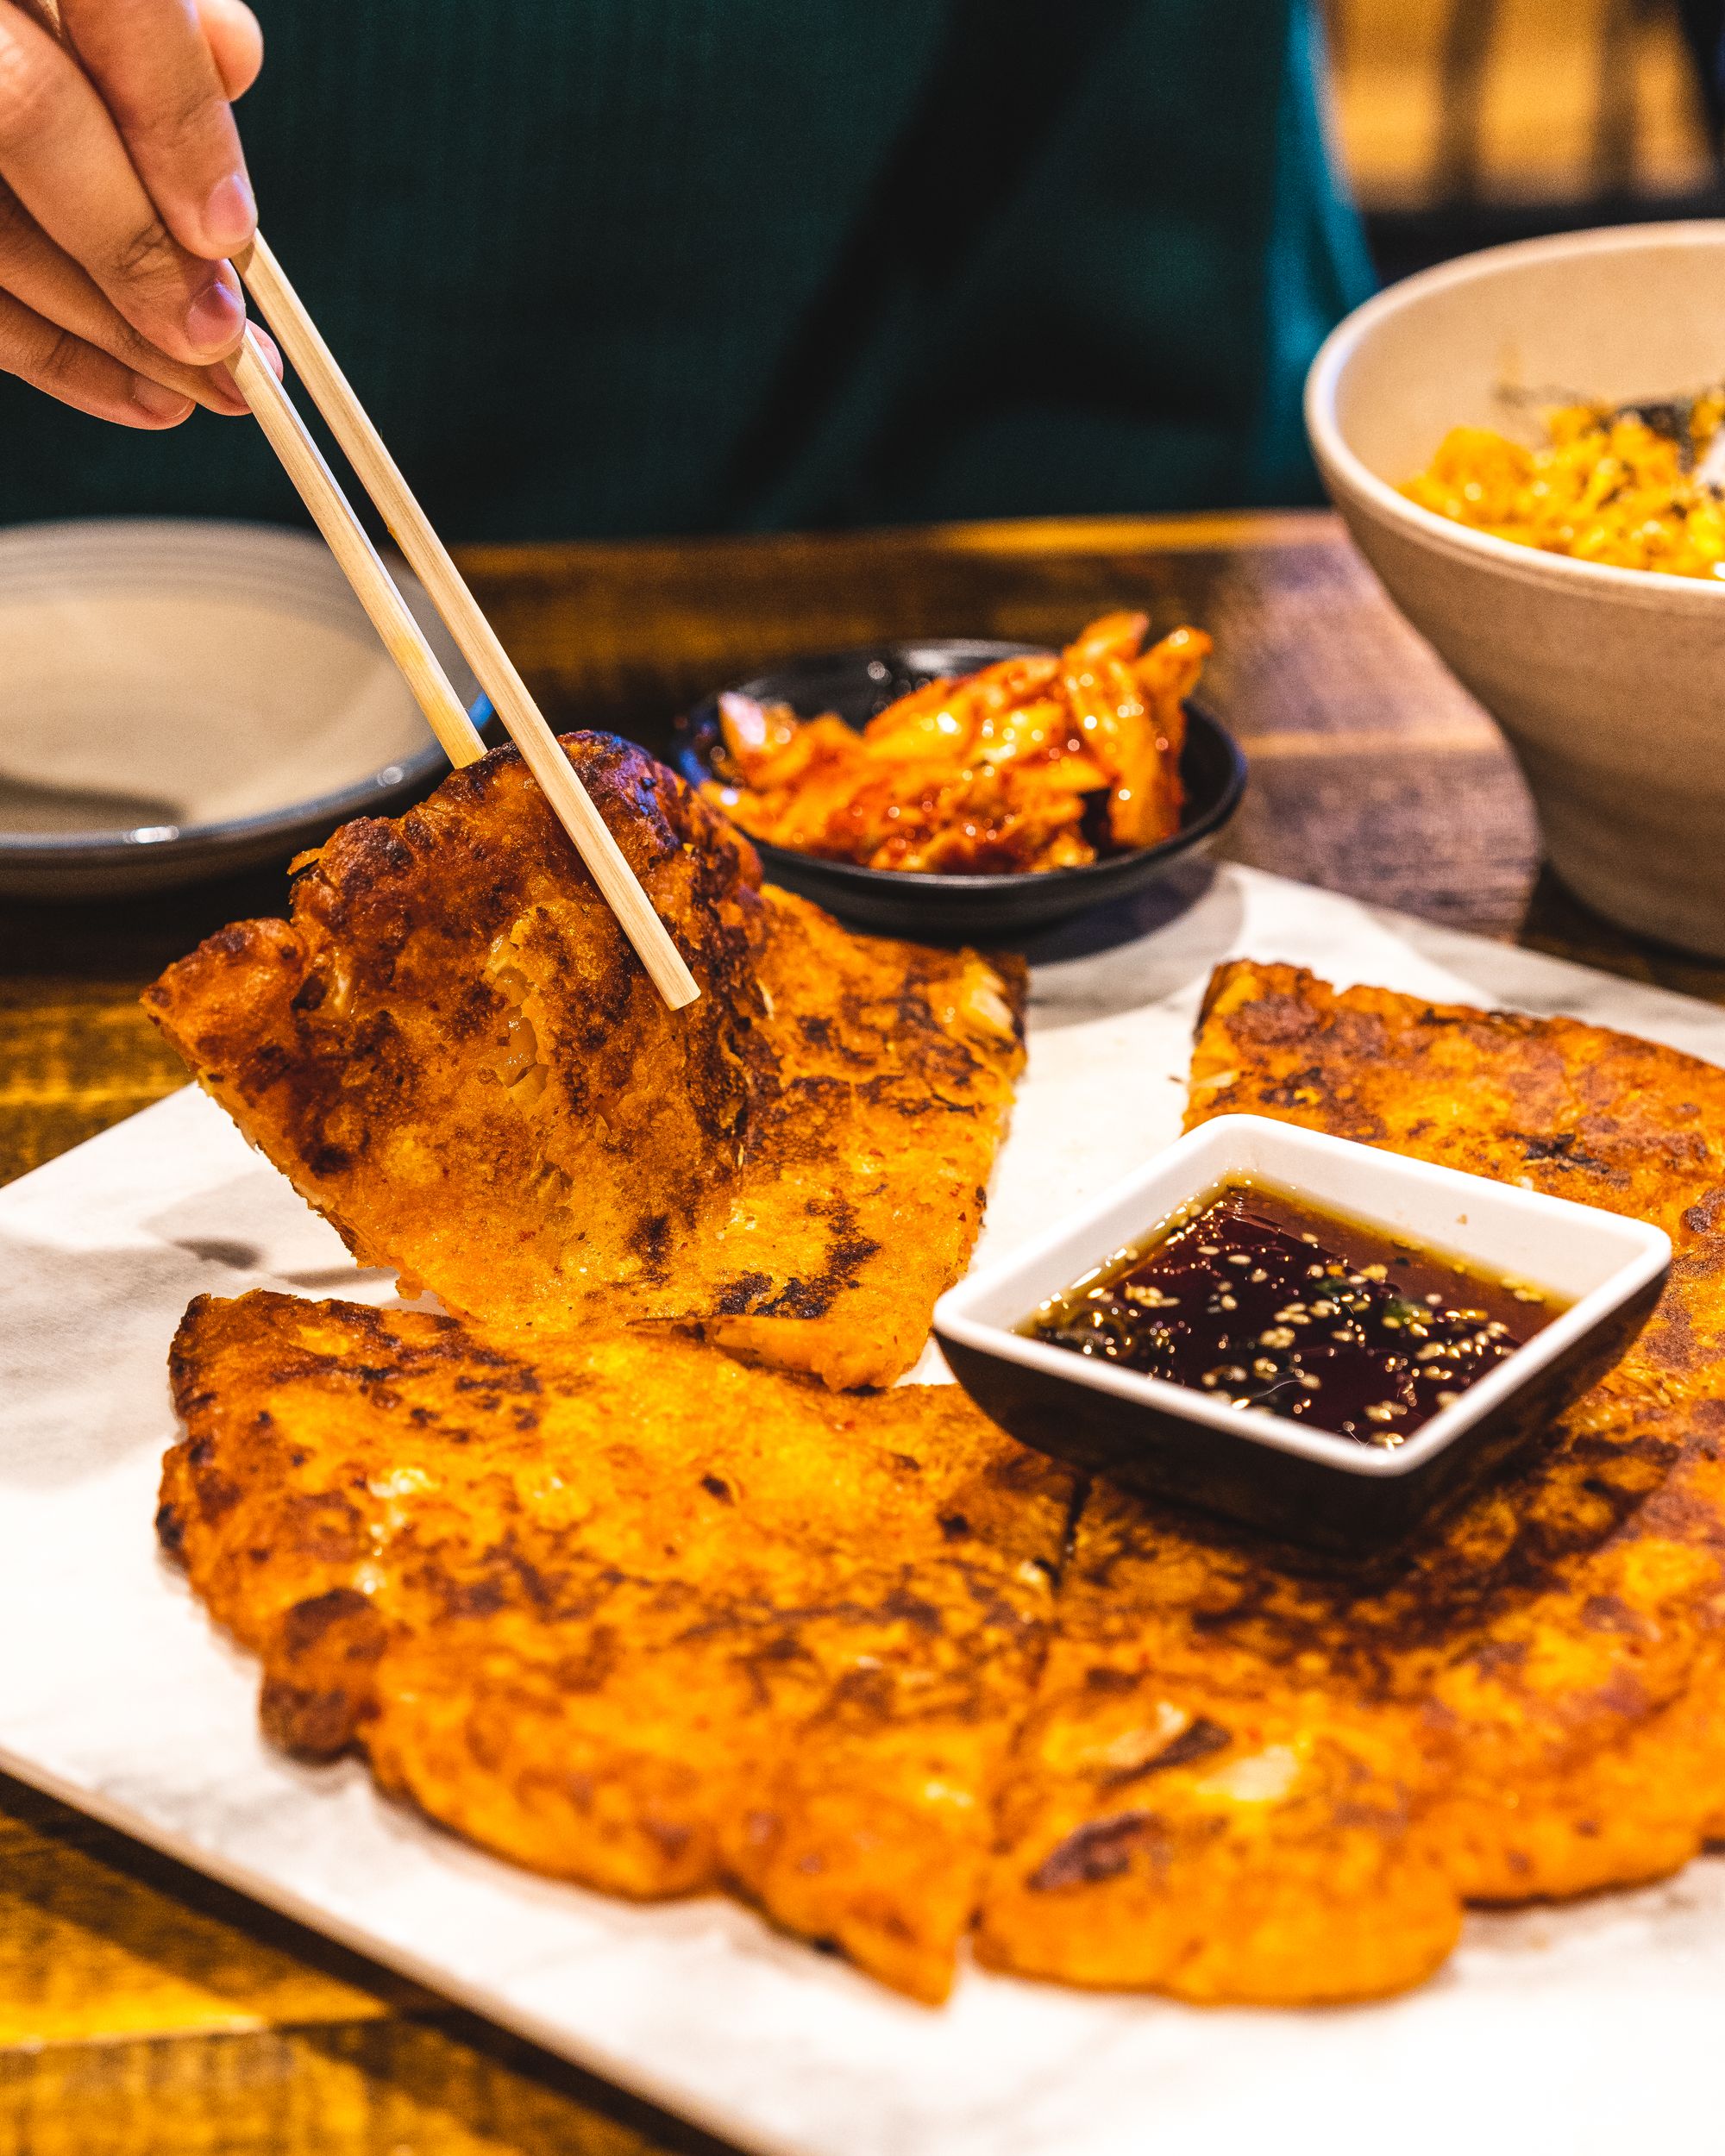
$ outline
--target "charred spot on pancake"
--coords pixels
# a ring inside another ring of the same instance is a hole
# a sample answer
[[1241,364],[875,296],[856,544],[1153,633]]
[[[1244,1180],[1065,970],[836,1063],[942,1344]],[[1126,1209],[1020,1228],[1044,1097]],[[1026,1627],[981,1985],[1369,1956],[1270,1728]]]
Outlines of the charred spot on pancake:
[[754,1311],[775,1288],[773,1275],[763,1272],[754,1272],[743,1275],[720,1287],[713,1300],[716,1313],[724,1316],[738,1315]]
[[351,1745],[370,1703],[373,1670],[386,1647],[386,1627],[367,1597],[351,1587],[339,1585],[292,1604],[279,1620],[275,1655],[261,1695],[260,1714],[266,1733],[285,1750],[310,1759],[334,1757]]
[[1550,1162],[1558,1166],[1610,1174],[1610,1164],[1581,1149],[1575,1131],[1564,1131],[1546,1138],[1526,1133],[1511,1133],[1513,1138],[1521,1145],[1525,1158],[1532,1162]]
[[1049,1893],[1079,1886],[1093,1885],[1115,1877],[1130,1870],[1135,1851],[1143,1845],[1151,1827],[1152,1814],[1136,1809],[1088,1821],[1071,1833],[1048,1854],[1031,1876],[1027,1884],[1034,1893]]
[[633,1246],[640,1260],[644,1275],[656,1283],[664,1279],[671,1242],[672,1223],[668,1213],[658,1213],[644,1216],[638,1223],[633,1238]]
[[1725,1215],[1725,1186],[1716,1186],[1709,1190],[1693,1204],[1685,1208],[1680,1216],[1682,1225],[1695,1234],[1711,1234],[1718,1230]]

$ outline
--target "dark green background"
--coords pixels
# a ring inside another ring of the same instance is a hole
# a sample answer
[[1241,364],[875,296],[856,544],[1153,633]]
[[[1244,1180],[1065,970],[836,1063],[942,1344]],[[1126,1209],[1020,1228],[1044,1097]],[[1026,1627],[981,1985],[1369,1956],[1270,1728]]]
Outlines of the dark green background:
[[[1317,122],[1309,22],[1289,0],[258,0],[268,47],[263,78],[241,110],[264,227],[436,522],[452,538],[601,536],[1286,502],[1314,492],[1298,422],[1298,385],[1319,337],[1367,281],[1356,226],[1333,195]],[[296,519],[298,507],[252,425],[198,415],[175,436],[141,438],[67,412],[0,382],[0,520],[127,511]]]

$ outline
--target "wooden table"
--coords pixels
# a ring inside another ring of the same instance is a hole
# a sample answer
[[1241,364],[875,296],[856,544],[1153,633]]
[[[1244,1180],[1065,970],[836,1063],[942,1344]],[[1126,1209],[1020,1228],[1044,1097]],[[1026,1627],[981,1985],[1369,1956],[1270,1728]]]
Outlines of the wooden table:
[[[653,744],[673,712],[705,690],[794,652],[917,634],[979,634],[1055,642],[1107,607],[1144,606],[1159,630],[1191,619],[1215,634],[1219,651],[1202,693],[1245,743],[1253,784],[1223,850],[1266,868],[1725,1002],[1725,970],[1642,947],[1585,913],[1539,870],[1537,836],[1515,768],[1491,724],[1390,611],[1328,517],[1281,515],[1201,519],[1066,521],[834,537],[480,548],[463,565],[554,721],[612,727]],[[482,2149],[601,2156],[714,2145],[532,2049],[0,1776],[0,2149],[11,2156],[451,2156]],[[232,918],[281,910],[283,880],[274,870],[151,900],[59,908],[0,905],[0,1181],[28,1169],[180,1085],[184,1075],[138,1011],[136,993],[164,963]]]

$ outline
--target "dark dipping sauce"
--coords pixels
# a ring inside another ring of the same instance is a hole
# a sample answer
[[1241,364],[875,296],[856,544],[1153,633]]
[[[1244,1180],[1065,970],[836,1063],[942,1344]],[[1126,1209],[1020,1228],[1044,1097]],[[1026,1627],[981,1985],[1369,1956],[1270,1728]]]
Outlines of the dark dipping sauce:
[[1199,1390],[1233,1407],[1258,1408],[1373,1447],[1395,1448],[1559,1315],[1563,1305],[1530,1284],[1482,1274],[1452,1256],[1409,1244],[1264,1185],[1231,1186],[1149,1247],[1132,1251],[1043,1307],[1021,1331],[1051,1344]]

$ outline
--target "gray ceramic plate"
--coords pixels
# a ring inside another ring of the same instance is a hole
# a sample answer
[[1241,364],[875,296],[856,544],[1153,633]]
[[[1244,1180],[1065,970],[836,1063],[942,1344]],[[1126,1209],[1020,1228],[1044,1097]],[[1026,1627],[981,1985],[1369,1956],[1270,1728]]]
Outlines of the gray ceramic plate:
[[[446,768],[442,752],[321,540],[266,526],[191,521],[116,520],[27,526],[0,534],[0,893],[34,898],[80,898],[161,887],[291,856],[355,815],[400,807]],[[419,587],[402,573],[402,591],[460,693],[472,702],[476,686]]]

